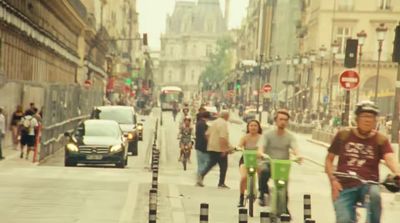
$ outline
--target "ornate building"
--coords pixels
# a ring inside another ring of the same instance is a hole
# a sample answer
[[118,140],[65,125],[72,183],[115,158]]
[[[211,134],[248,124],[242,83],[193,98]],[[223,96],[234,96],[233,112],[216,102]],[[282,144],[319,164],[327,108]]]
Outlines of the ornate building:
[[167,85],[174,85],[182,87],[186,93],[186,99],[192,93],[196,91],[198,84],[198,80],[208,61],[208,56],[214,51],[216,44],[216,40],[227,33],[226,21],[222,14],[219,0],[198,0],[198,3],[193,2],[177,1],[173,13],[167,19],[166,31],[161,37],[161,43],[160,70],[159,75],[161,75],[160,82],[156,83],[160,86]]

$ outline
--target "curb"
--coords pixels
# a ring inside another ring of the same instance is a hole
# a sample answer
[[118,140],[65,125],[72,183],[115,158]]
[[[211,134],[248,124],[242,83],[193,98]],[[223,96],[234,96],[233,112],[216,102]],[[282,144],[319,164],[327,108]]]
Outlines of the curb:
[[315,140],[311,139],[307,139],[307,141],[312,143],[315,144],[322,146],[326,148],[329,148],[329,144],[325,143]]

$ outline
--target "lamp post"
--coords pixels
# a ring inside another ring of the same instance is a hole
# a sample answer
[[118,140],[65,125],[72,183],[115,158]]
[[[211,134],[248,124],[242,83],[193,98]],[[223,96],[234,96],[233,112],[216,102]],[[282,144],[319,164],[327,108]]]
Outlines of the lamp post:
[[[358,67],[358,71],[359,75],[361,75],[361,71],[362,53],[362,48],[365,42],[366,36],[367,38],[367,34],[363,29],[361,32],[357,33],[358,42],[359,48],[359,56]],[[359,91],[360,87],[357,87],[356,99],[356,103],[358,103],[359,99]]]
[[377,37],[379,45],[378,52],[377,72],[377,74],[375,87],[375,91],[374,102],[377,103],[377,97],[379,80],[380,64],[380,62],[382,50],[383,41],[384,41],[387,30],[387,28],[382,22],[376,29]]
[[309,58],[310,64],[309,69],[310,69],[308,73],[307,82],[307,87],[309,90],[309,98],[311,103],[309,103],[310,110],[311,112],[313,103],[312,103],[314,92],[314,68],[313,66],[316,59],[316,54],[314,50],[313,50],[309,52]]
[[289,55],[288,56],[286,59],[286,63],[287,67],[286,70],[286,87],[285,98],[286,108],[288,108],[288,92],[289,80],[290,66],[292,63],[292,61]]
[[332,61],[332,65],[331,63],[332,68],[328,78],[329,84],[329,101],[328,106],[329,110],[328,111],[330,112],[332,104],[332,97],[333,85],[333,81],[331,80],[333,75],[334,75],[335,59],[337,53],[338,53],[339,48],[339,44],[335,39],[334,41],[331,45]]
[[[309,59],[307,54],[304,54],[301,58],[301,62],[303,65],[303,74],[301,78],[302,93],[300,94],[304,95],[302,97],[302,109],[305,109],[306,105],[306,97],[305,97],[307,86],[307,79],[305,78],[308,78],[308,68]],[[306,74],[307,72],[307,76]]]
[[276,66],[276,72],[274,88],[275,89],[274,98],[274,105],[275,109],[277,109],[278,99],[278,89],[277,89],[279,73],[280,63],[281,59],[279,55],[278,54],[275,58],[274,62]]
[[259,111],[259,106],[260,106],[259,102],[260,96],[259,98],[261,86],[262,64],[263,58],[263,54],[260,54],[259,68],[257,90],[257,114],[259,114],[259,121],[261,124],[261,113],[263,112]]
[[318,86],[318,98],[317,103],[318,117],[319,121],[321,119],[320,115],[321,99],[320,101],[321,92],[322,74],[322,70],[323,62],[326,52],[326,48],[323,44],[319,49],[320,63],[320,72],[318,80],[319,81]]
[[[297,69],[296,69],[298,64],[299,64],[300,57],[301,56],[297,55],[293,57],[294,74],[295,79],[294,77],[294,79],[295,83],[293,84],[298,84],[296,85],[300,86],[300,79],[301,81],[300,77],[296,77],[296,73]],[[293,101],[295,97],[295,95],[297,92],[296,93],[294,89],[293,94]],[[294,104],[293,102],[294,107],[298,107]]]

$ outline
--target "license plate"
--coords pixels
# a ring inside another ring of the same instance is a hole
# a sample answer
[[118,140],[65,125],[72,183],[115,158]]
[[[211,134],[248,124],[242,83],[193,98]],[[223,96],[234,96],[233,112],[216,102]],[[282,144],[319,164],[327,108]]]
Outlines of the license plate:
[[85,157],[89,160],[100,160],[104,157],[101,155],[88,155]]

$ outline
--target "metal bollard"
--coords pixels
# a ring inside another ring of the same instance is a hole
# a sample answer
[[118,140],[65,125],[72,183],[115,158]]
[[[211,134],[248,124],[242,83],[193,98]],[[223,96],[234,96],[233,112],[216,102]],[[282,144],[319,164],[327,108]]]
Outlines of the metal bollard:
[[260,215],[260,223],[271,223],[270,212],[261,212]]
[[239,223],[248,223],[248,219],[247,215],[248,217],[247,209],[239,209]]
[[280,223],[290,223],[290,215],[286,214],[282,214],[280,217]]
[[305,223],[315,223],[316,221],[311,219],[307,219],[306,218]]
[[304,201],[303,199],[304,205],[304,220],[309,219],[311,219],[312,215],[311,217],[311,195],[309,194],[305,194],[304,197]]
[[149,223],[156,223],[157,211],[157,191],[152,189],[151,188],[149,195]]
[[208,223],[209,209],[209,205],[206,203],[201,203],[200,206],[200,223]]

